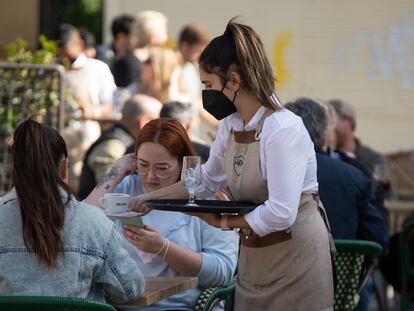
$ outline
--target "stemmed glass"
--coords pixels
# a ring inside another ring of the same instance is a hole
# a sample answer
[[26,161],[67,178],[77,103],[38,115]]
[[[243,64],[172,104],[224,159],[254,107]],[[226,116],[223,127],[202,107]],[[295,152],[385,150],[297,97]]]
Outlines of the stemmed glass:
[[189,202],[185,205],[194,206],[198,205],[194,202],[195,195],[195,190],[201,183],[201,158],[198,156],[183,156],[183,162],[181,176],[181,180],[184,186],[189,194]]

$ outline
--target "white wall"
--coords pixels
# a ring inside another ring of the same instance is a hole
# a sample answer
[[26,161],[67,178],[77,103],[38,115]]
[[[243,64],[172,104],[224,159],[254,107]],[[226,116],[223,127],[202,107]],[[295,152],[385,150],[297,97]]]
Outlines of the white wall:
[[197,21],[207,28],[213,36],[222,34],[228,19],[240,14],[240,20],[254,27],[260,34],[271,58],[279,83],[276,88],[283,102],[302,96],[307,96],[320,99],[339,98],[344,99],[354,104],[358,115],[357,134],[364,142],[383,152],[414,148],[414,2],[410,0],[294,0],[288,1],[276,0],[270,1],[226,0],[218,1],[174,0],[170,1],[154,0],[105,0],[105,30],[109,41],[109,27],[111,19],[119,13],[134,13],[148,9],[161,11],[169,17],[169,36],[175,40],[179,31],[186,22]]

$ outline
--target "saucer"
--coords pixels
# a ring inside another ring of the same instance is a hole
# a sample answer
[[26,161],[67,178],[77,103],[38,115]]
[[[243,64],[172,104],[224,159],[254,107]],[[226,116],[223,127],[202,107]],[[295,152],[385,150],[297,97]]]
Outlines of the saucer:
[[141,216],[144,214],[132,211],[126,211],[128,212],[116,213],[105,213],[106,216],[112,218],[127,218],[139,216]]

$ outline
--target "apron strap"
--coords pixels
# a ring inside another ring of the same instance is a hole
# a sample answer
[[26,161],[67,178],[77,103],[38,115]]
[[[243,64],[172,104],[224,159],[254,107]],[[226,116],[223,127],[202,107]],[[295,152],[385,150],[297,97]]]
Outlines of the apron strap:
[[317,203],[318,210],[324,222],[328,232],[329,243],[330,249],[331,259],[334,287],[334,291],[336,291],[337,286],[338,282],[337,271],[335,263],[335,258],[337,254],[337,252],[332,234],[331,235],[331,230],[326,212],[323,206],[318,193],[314,193],[313,198]]
[[264,113],[258,125],[255,130],[245,131],[235,131],[232,127],[231,132],[232,135],[233,133],[236,144],[237,143],[244,144],[249,144],[260,140],[260,137],[264,123],[264,120],[274,112],[273,110],[267,109]]

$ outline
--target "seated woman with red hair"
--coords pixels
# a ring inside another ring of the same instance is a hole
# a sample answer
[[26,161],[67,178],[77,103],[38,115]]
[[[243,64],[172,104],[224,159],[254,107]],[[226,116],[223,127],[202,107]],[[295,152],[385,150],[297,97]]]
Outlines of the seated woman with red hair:
[[[238,239],[234,231],[224,232],[207,224],[199,218],[182,213],[153,210],[143,217],[145,228],[124,227],[125,247],[133,257],[145,276],[198,276],[199,287],[172,296],[156,304],[160,308],[171,308],[183,310],[192,310],[196,300],[202,289],[208,287],[228,284],[231,280],[237,263]],[[97,204],[97,198],[107,192],[127,193],[133,196],[157,190],[173,184],[179,181],[183,157],[196,155],[185,130],[179,122],[169,119],[156,119],[146,124],[140,132],[137,141],[134,156],[128,155],[118,160],[114,167],[102,183],[98,185],[86,201]]]

